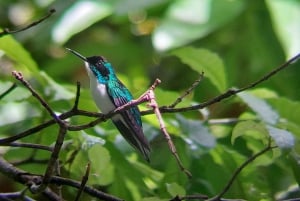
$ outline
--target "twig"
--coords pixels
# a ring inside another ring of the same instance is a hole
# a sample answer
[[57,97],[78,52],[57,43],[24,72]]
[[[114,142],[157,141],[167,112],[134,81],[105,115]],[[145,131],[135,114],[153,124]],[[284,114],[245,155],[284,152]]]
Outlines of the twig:
[[62,198],[54,192],[49,188],[47,188],[41,193],[50,200],[53,201],[61,201],[64,199],[60,199]]
[[171,108],[173,108],[183,100],[183,98],[190,94],[192,90],[193,91],[195,88],[196,87],[197,87],[202,80],[204,75],[204,73],[203,71],[200,75],[200,77],[196,80],[194,82],[182,95],[175,100],[175,102],[168,106],[166,107]]
[[[11,178],[20,183],[29,185],[33,183],[38,183],[36,182],[42,181],[42,177],[43,176],[39,175],[30,174],[26,172],[25,171],[15,167],[8,162],[2,157],[0,155],[0,172],[4,175]],[[122,201],[122,199],[102,192],[98,190],[88,186],[85,186],[83,191],[94,197],[102,200],[111,201]],[[72,187],[79,189],[81,184],[82,183],[73,180],[60,177],[56,176],[52,176],[49,183],[59,185],[64,185]],[[43,192],[46,192],[47,188],[46,190]]]
[[182,171],[190,178],[192,177],[192,174],[185,168],[184,167],[177,153],[176,148],[172,141],[170,136],[168,133],[162,117],[158,107],[158,105],[156,101],[154,91],[154,87],[151,87],[147,94],[147,98],[149,101],[149,102],[148,106],[153,108],[154,112],[155,113],[160,125],[161,130],[167,142],[171,152],[174,156],[176,160],[177,163]]
[[88,180],[90,171],[90,163],[89,161],[86,167],[86,170],[85,174],[82,178],[81,184],[79,190],[75,199],[75,201],[79,201],[79,199],[84,188]]
[[13,71],[12,74],[15,78],[21,82],[32,94],[35,98],[39,100],[39,101],[44,107],[57,123],[61,125],[64,125],[64,123],[54,112],[49,106],[44,99],[40,96],[39,95],[32,87],[23,77],[22,73],[15,71]]
[[59,133],[55,144],[54,149],[49,160],[48,165],[43,178],[41,185],[34,185],[30,187],[31,192],[34,193],[38,193],[44,191],[44,190],[47,186],[49,184],[50,180],[53,175],[54,170],[56,163],[58,159],[59,153],[61,149],[67,129],[66,126],[62,125],[61,127],[60,125]]
[[[268,79],[287,67],[291,64],[297,61],[300,57],[300,53],[298,54],[287,61],[270,72],[268,73],[258,80],[243,87],[239,89],[229,89],[224,93],[209,100],[200,104],[194,105],[189,107],[175,108],[169,108],[165,106],[160,107],[161,114],[162,113],[171,113],[184,112],[196,110],[201,109],[221,101],[222,100],[241,92],[254,87],[259,84]],[[142,111],[141,114],[143,115],[152,114],[152,110],[148,110],[146,111]]]
[[52,151],[54,149],[51,147],[39,144],[27,143],[11,142],[13,143],[4,144],[0,144],[0,146],[6,146],[17,147],[30,148],[44,150],[48,151]]
[[235,180],[236,178],[240,173],[246,166],[257,158],[262,155],[266,152],[274,148],[276,148],[276,146],[271,146],[271,139],[269,139],[268,145],[263,149],[249,158],[242,164],[237,168],[230,179],[227,183],[226,185],[220,193],[216,196],[210,199],[207,200],[210,201],[216,201],[220,200],[221,197],[228,191]]
[[172,154],[173,154],[175,158],[177,163],[181,170],[182,171],[190,178],[192,176],[190,172],[185,168],[184,167],[177,153],[175,146],[172,141],[170,136],[167,131],[157,103],[155,99],[154,89],[155,89],[157,85],[161,82],[159,79],[156,79],[150,88],[136,100],[133,100],[117,108],[113,111],[108,113],[108,115],[112,115],[123,110],[138,104],[148,101],[149,103],[148,105],[152,108],[157,117],[158,121],[159,121],[161,130],[164,135],[165,139],[166,139]]
[[24,191],[20,191],[22,192],[16,192],[4,193],[0,193],[0,200],[5,201],[19,200],[28,201],[35,201],[29,197],[24,195]]
[[48,158],[46,159],[36,159],[32,156],[28,157],[27,159],[25,159],[18,161],[14,161],[10,163],[16,166],[18,166],[24,164],[30,163],[43,164],[48,164],[46,163],[50,160]]
[[[297,61],[300,57],[300,53],[294,57],[290,59],[286,62],[269,73],[267,74],[257,81],[246,86],[238,90],[236,89],[230,89],[226,91],[226,92],[207,101],[206,102],[188,107],[176,108],[170,108],[167,106],[163,106],[159,108],[161,113],[171,113],[184,112],[201,109],[234,95],[240,92],[255,86],[271,77],[291,64]],[[59,118],[64,119],[77,115],[81,115],[91,117],[100,117],[100,118],[90,123],[84,125],[78,126],[69,126],[69,130],[80,130],[91,127],[112,116],[116,113],[125,110],[133,105],[137,105],[143,103],[138,101],[134,102],[131,102],[113,111],[108,114],[104,115],[101,113],[88,112],[80,110],[74,110],[77,108],[76,103],[79,98],[79,92],[77,89],[77,94],[73,108],[74,109],[60,115]],[[30,135],[54,124],[55,123],[52,119],[42,124],[37,126],[14,136],[0,139],[0,144],[4,144],[9,143]],[[153,110],[147,110],[145,111],[141,111],[141,115],[153,114]],[[147,101],[144,100],[143,102]],[[77,87],[78,89],[78,84]]]
[[35,21],[28,25],[20,29],[16,30],[12,30],[12,31],[7,28],[4,29],[4,31],[0,32],[0,37],[4,36],[5,35],[12,34],[27,30],[28,29],[32,27],[37,25],[42,22],[48,18],[54,13],[57,11],[54,9],[50,9],[48,14],[42,18],[36,21]]
[[[56,160],[54,174],[57,176],[61,176],[61,169],[60,160]],[[53,188],[53,189],[57,194],[60,198],[60,200],[64,200],[61,198],[63,197],[62,194],[62,186],[60,185],[55,185]]]
[[78,107],[80,95],[80,82],[77,82],[76,85],[77,86],[76,91],[76,95],[74,103],[72,110],[73,111],[79,110],[78,109]]
[[13,83],[10,88],[9,88],[4,92],[0,95],[0,100],[8,94],[13,90],[16,88],[17,84],[15,83]]

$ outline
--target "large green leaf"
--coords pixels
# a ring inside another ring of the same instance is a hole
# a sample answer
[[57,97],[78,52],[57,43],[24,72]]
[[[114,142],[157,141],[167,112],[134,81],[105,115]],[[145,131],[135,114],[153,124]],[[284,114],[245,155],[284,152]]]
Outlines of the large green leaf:
[[53,29],[52,36],[53,40],[58,43],[64,43],[71,37],[77,33],[83,30],[112,13],[112,6],[105,1],[100,1],[88,0],[86,1],[76,1],[64,14],[58,22]]
[[177,196],[184,196],[186,193],[185,189],[181,186],[176,183],[167,183],[166,186],[167,190],[170,194],[170,195],[174,197]]
[[[233,145],[236,139],[237,138],[246,134],[247,132],[252,131],[254,131],[258,133],[259,138],[263,139],[267,137],[268,136],[268,132],[264,125],[262,123],[258,123],[254,121],[242,121],[244,122],[239,122],[234,128],[232,132],[231,141],[231,142]],[[251,134],[252,137],[258,137],[254,135],[253,132]]]
[[214,137],[211,133],[206,125],[202,122],[198,120],[193,120],[184,118],[184,116],[178,114],[176,117],[179,123],[180,128],[184,135],[180,135],[190,143],[190,147],[196,149],[194,148],[199,148],[199,146],[208,148],[212,148],[216,145],[216,141]]
[[178,0],[176,1],[172,1],[166,13],[165,17],[160,24],[155,30],[152,39],[154,47],[158,50],[163,51],[176,47],[178,47],[194,40],[205,36],[231,20],[239,14],[244,8],[246,1],[242,0],[236,1],[210,0]]
[[267,0],[266,3],[269,8],[273,23],[274,28],[276,31],[280,40],[281,40],[283,47],[284,47],[288,57],[291,57],[299,53],[299,39],[298,37],[300,33],[299,25],[299,21],[298,20],[300,17],[300,2],[294,0],[290,1],[276,0],[278,1],[271,0]]
[[7,36],[0,37],[0,50],[2,50],[5,54],[5,55],[11,59],[15,62],[16,62],[16,65],[14,65],[14,69],[21,71],[24,76],[28,76],[36,78],[40,83],[40,84],[44,84],[43,80],[40,75],[37,63],[35,62],[28,51],[17,41],[11,36],[9,35],[5,35]]
[[279,148],[284,149],[289,149],[293,148],[295,144],[295,140],[293,135],[288,131],[283,129],[276,128],[272,126],[268,125],[267,128],[269,132],[270,135],[275,142]]
[[172,51],[171,54],[176,56],[182,60],[182,62],[188,65],[194,70],[200,74],[204,71],[204,76],[209,78],[212,83],[220,92],[224,92],[227,87],[227,83],[224,65],[223,62],[217,54],[205,49],[190,47],[185,47]]
[[264,121],[269,124],[273,125],[277,123],[279,119],[279,115],[278,114],[266,101],[255,96],[247,92],[241,92],[243,93],[239,93],[238,96],[241,97],[244,102]]

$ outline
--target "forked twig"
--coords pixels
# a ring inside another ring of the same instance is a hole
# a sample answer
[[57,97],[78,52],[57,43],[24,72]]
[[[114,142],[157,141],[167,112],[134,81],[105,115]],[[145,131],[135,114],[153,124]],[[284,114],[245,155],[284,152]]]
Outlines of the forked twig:
[[57,11],[54,9],[50,9],[48,14],[42,18],[38,20],[33,22],[26,26],[20,29],[16,30],[10,30],[7,28],[4,29],[4,31],[0,32],[0,37],[4,36],[5,35],[12,34],[24,31],[32,27],[37,25],[42,22],[48,18],[54,13]]
[[183,100],[183,98],[190,94],[199,84],[202,80],[204,76],[204,72],[202,72],[197,80],[195,80],[193,84],[179,97],[174,101],[175,102],[170,105],[166,107],[168,108],[173,108]]
[[115,113],[130,107],[134,105],[149,101],[148,106],[152,108],[159,122],[161,130],[164,136],[167,141],[169,148],[171,152],[174,156],[178,165],[183,172],[190,178],[192,175],[183,165],[177,153],[175,146],[172,141],[170,136],[168,133],[162,117],[155,97],[154,90],[158,84],[162,82],[158,79],[156,79],[152,86],[143,94],[137,99],[133,100],[109,113],[107,114],[115,114]]
[[61,125],[64,125],[64,123],[54,112],[46,102],[32,87],[23,77],[22,73],[21,72],[13,71],[12,74],[15,78],[21,82],[32,94],[44,107],[56,122]]
[[[183,172],[190,178],[192,177],[192,175],[183,165],[177,153],[176,147],[175,146],[170,136],[167,131],[164,121],[161,114],[157,103],[156,100],[154,92],[154,87],[156,86],[152,86],[148,91],[148,92],[146,95],[149,102],[148,106],[151,107],[154,111],[159,122],[161,130],[167,142],[171,152],[174,156],[178,165]],[[159,82],[161,81],[157,79]]]

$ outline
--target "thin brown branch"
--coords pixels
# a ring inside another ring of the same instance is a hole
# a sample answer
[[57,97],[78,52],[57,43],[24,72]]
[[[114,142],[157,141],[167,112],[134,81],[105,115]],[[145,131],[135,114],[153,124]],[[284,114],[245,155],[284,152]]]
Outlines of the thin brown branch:
[[[286,62],[269,73],[267,74],[257,81],[250,84],[240,89],[230,89],[226,91],[226,92],[207,101],[206,102],[188,107],[176,108],[170,108],[167,106],[163,106],[159,108],[161,113],[171,113],[184,112],[201,109],[218,102],[222,100],[232,96],[240,92],[253,87],[268,79],[294,62],[296,62],[300,57],[300,53],[294,57],[290,59]],[[124,110],[134,105],[137,105],[143,102],[146,102],[146,100],[138,100],[134,102],[131,102],[105,115],[101,113],[89,112],[81,110],[76,109],[77,100],[79,99],[79,90],[77,90],[77,96],[76,94],[75,104],[72,110],[62,114],[58,117],[61,119],[65,119],[77,115],[92,117],[99,117],[99,119],[94,120],[87,124],[75,126],[69,126],[68,130],[80,130],[84,129],[89,128],[111,117],[115,114]],[[0,144],[4,144],[12,142],[35,133],[49,126],[54,124],[56,122],[53,120],[49,120],[49,121],[23,132],[11,137],[0,139]],[[145,111],[141,111],[141,115],[154,114],[153,110],[147,110]]]
[[190,178],[192,177],[192,175],[183,165],[177,153],[177,151],[175,145],[174,145],[170,136],[168,133],[168,132],[164,123],[164,121],[159,110],[158,105],[155,99],[155,96],[153,90],[149,90],[148,96],[149,102],[149,104],[148,105],[153,108],[154,112],[155,113],[160,125],[161,130],[167,142],[171,152],[174,156],[178,165],[183,172]]
[[28,25],[20,29],[16,30],[10,30],[7,28],[4,29],[4,31],[0,32],[0,37],[5,36],[3,35],[13,34],[24,31],[39,24],[48,18],[57,11],[54,9],[50,9],[47,15],[40,19],[31,23]]
[[[254,87],[263,82],[267,80],[282,70],[286,68],[297,61],[300,57],[300,53],[298,54],[287,61],[262,77],[256,81],[245,86],[239,89],[229,89],[224,93],[217,96],[205,102],[195,105],[189,107],[175,108],[169,108],[165,106],[160,107],[161,114],[162,113],[171,113],[184,112],[202,109],[210,105],[214,104],[232,96],[236,94],[246,90]],[[152,114],[153,112],[152,110],[148,110],[146,111],[142,111],[141,114],[143,115]]]
[[52,201],[61,201],[64,199],[60,199],[62,198],[54,192],[49,188],[46,188],[42,193],[45,197]]
[[175,102],[170,105],[166,107],[170,108],[175,108],[175,106],[179,104],[183,99],[185,97],[191,93],[199,84],[202,80],[204,76],[204,72],[203,71],[200,75],[200,77],[196,80],[194,82],[183,94],[174,101]]
[[84,177],[83,175],[81,183],[80,188],[75,199],[75,201],[79,201],[79,199],[81,195],[84,188],[85,187],[89,177],[90,169],[90,162],[89,162],[86,167],[86,171]]
[[12,91],[18,86],[16,85],[18,84],[14,83],[10,86],[12,87],[10,87],[4,92],[0,95],[0,100],[10,93]]
[[24,195],[24,191],[19,191],[21,192],[16,192],[4,193],[0,193],[0,200],[5,201],[19,200],[28,201],[35,201],[29,197]]
[[44,150],[48,151],[52,151],[54,149],[51,147],[39,144],[27,143],[12,142],[12,143],[3,144],[3,145],[0,144],[0,146],[5,146],[17,147],[30,148]]
[[57,123],[61,125],[64,125],[64,123],[54,112],[46,102],[32,87],[23,77],[22,73],[21,72],[13,71],[12,74],[15,78],[21,82],[32,94],[44,107],[56,122]]
[[63,145],[64,138],[67,131],[67,130],[66,126],[60,126],[59,132],[56,141],[54,148],[54,149],[49,160],[48,165],[43,178],[41,185],[31,187],[30,189],[32,193],[38,193],[44,191],[47,186],[49,183],[54,171],[62,145]]
[[14,165],[17,166],[30,163],[41,164],[47,164],[49,160],[48,158],[46,159],[37,159],[32,156],[28,157],[28,158],[17,161],[14,161],[10,163]]
[[72,110],[74,111],[78,110],[78,107],[80,95],[80,82],[77,82],[76,85],[77,86],[76,91],[76,95],[74,103]]
[[218,195],[214,197],[209,199],[208,201],[219,201],[222,196],[229,190],[236,178],[245,167],[257,158],[270,150],[274,148],[276,148],[276,146],[271,146],[271,139],[269,139],[269,142],[267,146],[263,149],[257,153],[250,157],[236,169],[229,181],[228,181],[226,185],[223,189]]
[[[2,157],[0,155],[0,172],[4,175],[15,180],[16,181],[22,184],[30,186],[31,185],[36,185],[40,183],[43,179],[43,176],[39,175],[36,175],[25,172],[25,171],[15,167],[8,162]],[[83,190],[83,191],[91,196],[92,196],[101,200],[112,201],[122,201],[122,199],[116,197],[102,192],[89,186],[85,186]],[[72,187],[79,189],[81,185],[81,183],[73,180],[56,176],[52,176],[50,179],[50,183],[53,184],[60,185],[64,185]],[[42,193],[47,192],[47,187],[44,192]]]

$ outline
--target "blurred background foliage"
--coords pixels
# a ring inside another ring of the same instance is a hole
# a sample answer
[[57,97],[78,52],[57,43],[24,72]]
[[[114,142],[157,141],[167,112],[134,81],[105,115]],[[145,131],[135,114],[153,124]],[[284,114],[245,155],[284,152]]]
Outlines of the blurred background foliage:
[[[265,74],[300,52],[300,0],[294,0],[109,0],[55,1],[51,0],[0,1],[0,28],[17,29],[43,16],[51,8],[56,8],[56,13],[44,22],[26,31],[0,38],[0,78],[0,93],[4,91],[15,81],[11,76],[11,70],[20,70],[58,114],[71,108],[75,95],[76,81],[81,81],[82,87],[79,108],[90,111],[97,111],[88,90],[88,79],[82,62],[65,50],[65,46],[75,50],[86,56],[103,55],[112,63],[119,77],[136,97],[143,93],[156,77],[163,81],[155,93],[161,106],[170,104],[196,80],[203,70],[205,78],[200,84],[179,106],[187,106],[205,101],[233,87],[241,87],[257,80]],[[176,114],[164,114],[167,127],[173,138],[183,163],[194,175],[190,181],[180,172],[161,134],[154,115],[143,116],[144,130],[152,146],[151,164],[148,164],[127,145],[110,122],[106,122],[81,132],[69,132],[66,138],[67,145],[61,154],[61,162],[72,161],[63,165],[63,175],[79,181],[84,173],[87,162],[92,160],[92,171],[88,184],[126,200],[163,200],[179,195],[202,193],[211,196],[216,195],[224,186],[235,169],[250,156],[259,151],[266,145],[269,135],[280,148],[267,153],[252,163],[243,171],[225,197],[252,200],[279,200],[299,196],[299,187],[300,179],[299,170],[300,84],[299,79],[300,61],[248,92],[237,97],[226,99],[203,110]],[[16,134],[39,124],[50,118],[28,91],[20,86],[6,97],[0,100],[0,137],[6,137]],[[38,159],[47,159],[50,155],[44,151],[34,151],[23,148],[8,148],[1,147],[0,150],[7,160],[14,162],[22,160],[32,155]],[[50,145],[54,143],[58,128],[52,126],[35,135],[22,140]],[[22,164],[18,166],[34,173],[43,174],[46,164]],[[70,188],[64,188],[64,199],[73,200],[77,190]],[[14,191],[20,187],[12,184],[1,183],[1,189],[5,191]],[[245,122],[225,123],[216,123],[215,119],[228,120],[228,118],[249,120]],[[86,117],[75,117],[69,120],[74,124],[80,124],[92,120]],[[84,195],[82,200],[90,200],[89,195]],[[139,106],[142,110],[147,107]]]

